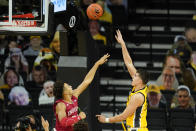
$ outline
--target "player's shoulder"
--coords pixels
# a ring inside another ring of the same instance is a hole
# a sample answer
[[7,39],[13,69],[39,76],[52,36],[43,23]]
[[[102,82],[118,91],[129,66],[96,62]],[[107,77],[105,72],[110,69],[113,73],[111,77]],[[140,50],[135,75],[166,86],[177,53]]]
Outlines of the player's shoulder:
[[137,93],[132,96],[132,99],[140,100],[144,100],[144,95],[140,92]]
[[137,107],[138,107],[142,106],[145,100],[145,98],[143,94],[139,92],[135,94],[134,94],[131,99],[132,99],[132,102],[136,103]]
[[58,104],[57,102],[56,108],[65,108],[66,107],[64,103],[63,102],[59,102]]

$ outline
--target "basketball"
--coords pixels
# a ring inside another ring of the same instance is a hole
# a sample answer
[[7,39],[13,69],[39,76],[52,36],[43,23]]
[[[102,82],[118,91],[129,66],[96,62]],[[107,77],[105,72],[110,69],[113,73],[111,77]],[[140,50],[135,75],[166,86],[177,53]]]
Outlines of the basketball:
[[103,13],[103,9],[102,8],[99,4],[95,3],[91,4],[90,4],[87,9],[87,14],[88,18],[92,20],[96,20],[100,18],[98,17],[101,17]]

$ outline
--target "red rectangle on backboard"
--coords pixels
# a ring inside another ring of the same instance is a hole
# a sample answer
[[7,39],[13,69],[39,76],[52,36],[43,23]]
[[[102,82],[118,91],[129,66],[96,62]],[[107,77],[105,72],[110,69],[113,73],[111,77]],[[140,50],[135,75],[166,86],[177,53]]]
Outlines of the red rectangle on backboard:
[[[9,26],[14,26],[29,27],[36,27],[37,26],[37,22],[34,20],[12,20],[12,25]],[[32,13],[28,13],[28,14],[17,15],[13,15],[12,17],[13,19],[16,18],[34,18],[33,14]],[[4,22],[8,22],[8,20],[4,20]]]

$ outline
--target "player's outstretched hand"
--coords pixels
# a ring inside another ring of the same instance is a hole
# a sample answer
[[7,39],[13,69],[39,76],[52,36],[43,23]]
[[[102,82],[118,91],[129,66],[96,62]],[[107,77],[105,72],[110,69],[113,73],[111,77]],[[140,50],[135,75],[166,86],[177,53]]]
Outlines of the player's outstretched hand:
[[106,54],[97,61],[98,64],[101,65],[105,63],[106,61],[107,63],[107,61],[110,56],[108,53]]
[[106,117],[102,115],[96,115],[97,119],[98,117],[99,122],[104,123],[105,123],[105,121]]
[[124,42],[123,37],[122,39],[122,35],[119,29],[115,31],[117,32],[116,33],[115,37],[117,41],[119,44],[123,44]]

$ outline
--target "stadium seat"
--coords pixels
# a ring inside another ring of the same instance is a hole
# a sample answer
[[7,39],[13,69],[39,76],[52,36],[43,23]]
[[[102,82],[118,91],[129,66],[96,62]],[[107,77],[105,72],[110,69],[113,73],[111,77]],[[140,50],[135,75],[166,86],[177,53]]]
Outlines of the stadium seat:
[[166,130],[168,128],[167,125],[167,114],[165,109],[148,109],[147,115],[147,119],[148,127],[150,130]]
[[33,107],[31,106],[18,106],[10,105],[12,106],[8,106],[7,109],[8,109],[6,115],[7,113],[6,119],[7,117],[7,123],[9,123],[10,129],[13,129],[14,128],[18,118],[28,115],[33,114]]
[[54,120],[55,120],[53,109],[53,105],[41,105],[38,107],[38,111],[39,110],[41,115],[43,116],[45,120],[48,120],[51,130],[53,128],[55,124]]
[[161,90],[161,92],[165,98],[167,103],[167,107],[170,107],[172,99],[175,93],[175,91],[165,90]]
[[169,112],[170,123],[171,129],[173,131],[194,131],[194,114],[193,110],[189,109],[191,110],[186,109],[188,110],[178,109],[171,109]]

